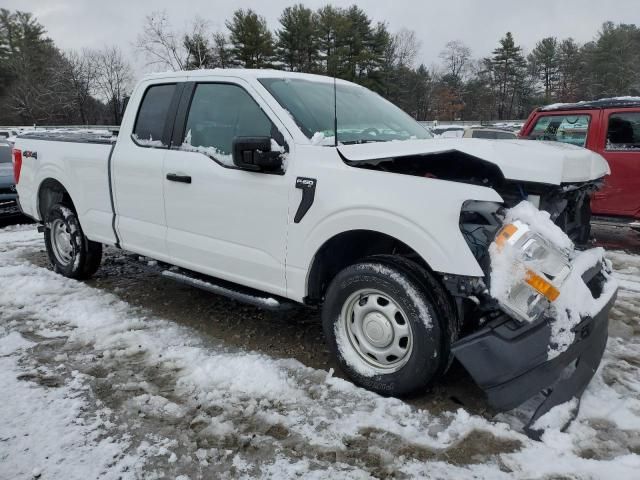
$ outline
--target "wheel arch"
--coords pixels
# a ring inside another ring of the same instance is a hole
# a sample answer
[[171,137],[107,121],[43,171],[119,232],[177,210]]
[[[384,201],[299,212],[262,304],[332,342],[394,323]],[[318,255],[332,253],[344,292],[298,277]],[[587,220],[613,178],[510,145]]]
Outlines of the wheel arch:
[[46,177],[39,185],[37,192],[37,201],[36,208],[40,219],[44,221],[47,212],[51,206],[57,203],[62,203],[67,205],[75,211],[75,206],[70,194],[64,185],[58,179],[51,177]]
[[368,257],[375,255],[399,255],[412,261],[431,272],[433,271],[426,260],[419,255],[417,251],[407,244],[394,236],[376,230],[360,229],[354,229],[339,233],[326,240],[315,253],[309,266],[306,284],[306,301],[310,303],[320,303],[331,280],[344,268]]

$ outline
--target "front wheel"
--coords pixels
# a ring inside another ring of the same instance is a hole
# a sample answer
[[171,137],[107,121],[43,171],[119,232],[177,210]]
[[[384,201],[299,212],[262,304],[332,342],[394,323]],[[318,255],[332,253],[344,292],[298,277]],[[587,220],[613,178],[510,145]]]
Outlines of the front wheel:
[[68,207],[62,204],[57,204],[52,206],[47,215],[44,237],[47,254],[56,272],[70,278],[79,279],[86,279],[91,277],[99,267],[102,255],[102,244],[88,240],[80,226],[76,213]]
[[335,277],[328,289],[322,313],[324,332],[330,348],[338,360],[341,367],[356,384],[385,395],[401,396],[424,390],[443,370],[448,361],[448,353],[443,352],[443,330],[440,323],[442,319],[423,283],[408,269],[386,262],[377,262],[373,257],[370,262],[364,262],[347,267]]

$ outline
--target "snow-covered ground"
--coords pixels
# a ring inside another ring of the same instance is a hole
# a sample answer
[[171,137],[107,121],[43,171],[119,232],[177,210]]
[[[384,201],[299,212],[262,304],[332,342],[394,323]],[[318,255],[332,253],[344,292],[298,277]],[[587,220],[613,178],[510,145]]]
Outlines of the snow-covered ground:
[[566,433],[550,428],[538,443],[518,432],[525,412],[515,411],[489,418],[460,409],[436,413],[362,390],[326,371],[309,368],[298,362],[234,349],[191,328],[161,318],[126,303],[109,292],[61,277],[30,262],[30,255],[43,249],[42,239],[33,226],[0,229],[0,479],[177,478],[425,478],[490,479],[577,478],[638,479],[640,467],[640,256],[609,251],[621,289],[611,320],[609,344],[601,367],[583,397],[579,416]]

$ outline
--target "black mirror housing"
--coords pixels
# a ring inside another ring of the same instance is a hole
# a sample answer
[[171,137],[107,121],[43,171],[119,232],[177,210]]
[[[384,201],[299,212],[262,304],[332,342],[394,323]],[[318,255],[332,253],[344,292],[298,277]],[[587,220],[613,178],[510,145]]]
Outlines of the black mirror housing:
[[234,164],[240,168],[253,171],[277,171],[282,169],[283,162],[281,153],[271,151],[271,137],[234,137],[232,144],[232,156]]

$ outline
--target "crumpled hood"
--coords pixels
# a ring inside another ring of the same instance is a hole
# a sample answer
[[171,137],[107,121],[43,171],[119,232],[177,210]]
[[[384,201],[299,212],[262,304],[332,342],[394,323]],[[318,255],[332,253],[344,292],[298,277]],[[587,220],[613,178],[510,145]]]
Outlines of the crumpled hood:
[[609,174],[610,170],[606,161],[601,155],[586,149],[563,143],[526,140],[445,139],[429,139],[345,145],[337,147],[344,158],[353,162],[361,162],[418,155],[427,155],[456,150],[494,164],[499,168],[506,179],[549,184],[573,183],[595,180]]

